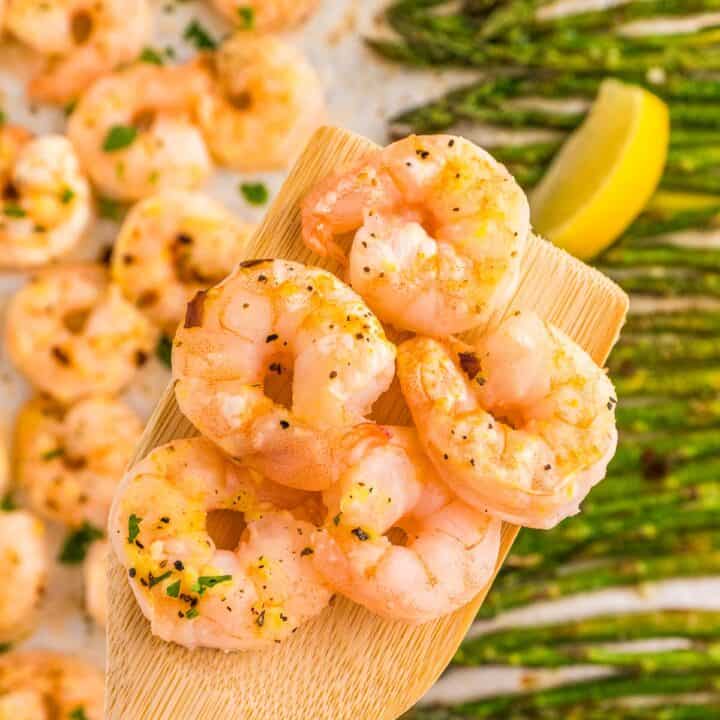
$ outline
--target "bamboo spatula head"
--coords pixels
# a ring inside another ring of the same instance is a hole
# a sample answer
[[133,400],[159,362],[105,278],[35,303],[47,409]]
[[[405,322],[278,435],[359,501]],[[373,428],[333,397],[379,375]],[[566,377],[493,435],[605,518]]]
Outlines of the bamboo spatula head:
[[[302,627],[289,641],[262,652],[226,654],[210,650],[189,650],[154,639],[133,598],[123,569],[113,558],[110,570],[106,720],[389,720],[396,718],[428,690],[453,656],[487,593],[487,589],[465,608],[433,622],[418,626],[383,620],[341,597],[317,619]],[[508,310],[532,309],[570,335],[602,364],[617,338],[627,310],[627,296],[608,279],[540,239],[532,238],[523,260],[523,271],[519,288]],[[341,271],[330,261],[322,261],[304,248],[300,235],[299,203],[318,180],[376,147],[369,141],[336,128],[323,128],[317,132],[282,188],[264,223],[243,254],[248,258],[282,257]],[[196,434],[175,405],[172,388],[168,388],[148,425],[134,460],[144,457],[151,449],[172,439]],[[372,413],[376,420],[397,424],[409,423],[409,415],[395,384]],[[498,570],[518,533],[518,527],[504,526]],[[230,528],[215,528],[217,536]]]

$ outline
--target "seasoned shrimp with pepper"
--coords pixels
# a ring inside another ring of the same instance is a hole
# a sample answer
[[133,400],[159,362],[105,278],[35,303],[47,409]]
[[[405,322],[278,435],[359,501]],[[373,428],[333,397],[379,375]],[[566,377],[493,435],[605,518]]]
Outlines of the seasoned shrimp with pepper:
[[166,190],[136,204],[126,218],[114,247],[111,275],[122,289],[126,298],[132,302],[156,324],[172,335],[183,317],[188,300],[199,291],[219,282],[227,276],[241,257],[245,246],[255,227],[240,221],[215,200],[201,193],[178,190]]
[[85,590],[85,608],[91,619],[101,627],[105,627],[107,623],[108,564],[109,544],[106,540],[98,540],[91,545],[83,564],[83,571]]
[[[363,421],[375,401],[388,388],[394,376],[395,346],[387,340],[382,326],[358,295],[329,272],[285,260],[259,260],[242,263],[224,283],[198,295],[189,303],[185,320],[175,336],[172,361],[176,396],[180,409],[207,438],[276,482],[307,490],[328,488],[335,480],[334,435]],[[288,408],[265,391],[263,383],[269,378],[281,380],[293,372],[292,397]]]
[[65,403],[93,394],[113,393],[125,387],[148,358],[156,340],[156,332],[145,317],[123,297],[118,287],[108,284],[104,269],[91,263],[57,267],[39,272],[13,296],[9,304],[5,334],[5,340],[8,353],[20,371],[40,390]]
[[0,195],[2,206],[0,217],[0,268],[13,269],[33,267],[45,264],[65,254],[76,245],[87,228],[91,215],[90,190],[72,146],[66,138],[54,134],[35,138],[29,132],[17,126],[5,125],[0,128]]
[[398,351],[398,374],[403,393],[425,448],[440,475],[457,495],[476,508],[486,510],[507,521],[536,528],[550,528],[575,513],[592,487],[603,479],[618,442],[615,421],[616,394],[608,376],[577,344],[555,327],[530,312],[517,312],[497,326],[486,331],[473,347],[456,341],[416,337],[401,344]]
[[457,610],[475,597],[490,580],[498,559],[501,521],[458,500],[442,485],[432,465],[426,458],[414,429],[366,424],[359,426],[344,439],[339,482],[322,495],[329,512],[326,527],[314,536],[314,560],[317,568],[338,591],[374,612],[387,618],[412,623],[426,622]]
[[212,0],[214,7],[231,22],[245,28],[250,26],[259,31],[277,32],[294,27],[311,15],[317,7],[319,0]]
[[[518,284],[521,258],[529,232],[529,206],[525,194],[507,170],[483,150],[463,138],[441,135],[433,136],[412,136],[372,153],[343,172],[325,179],[304,200],[302,210],[303,238],[306,245],[323,256],[331,256],[348,265],[348,281],[381,319],[401,329],[436,336],[459,333],[482,325],[510,299]],[[341,236],[353,236],[349,259],[340,245]]]
[[6,26],[18,39],[43,57],[43,68],[30,83],[29,93],[32,98],[41,101],[65,104],[77,99],[93,81],[115,69],[119,65],[136,60],[149,39],[151,31],[151,14],[147,0],[9,0],[6,17]]
[[45,545],[45,532],[43,524],[29,512],[19,511],[0,511],[0,643],[9,643],[20,639],[32,629],[38,606],[44,590],[48,566],[48,560]]
[[134,201],[168,188],[196,188],[205,181],[211,170],[211,161],[201,133],[194,123],[194,112],[198,97],[208,90],[205,74],[191,66],[161,67],[146,63],[139,63],[100,79],[83,95],[69,120],[68,134],[88,175],[101,192],[116,199]]
[[47,651],[18,651],[0,656],[0,720],[103,720],[104,677],[101,670],[75,657]]
[[[206,439],[199,437],[171,442],[154,450],[127,474],[115,498],[108,529],[114,551],[128,572],[129,581],[136,598],[155,635],[187,647],[211,647],[228,651],[258,649],[286,638],[303,623],[320,613],[328,604],[332,592],[313,566],[310,542],[315,526],[292,513],[312,500],[308,493],[282,487],[263,479],[257,473],[228,459]],[[208,532],[208,513],[219,510],[243,513],[246,526],[236,547],[221,550]]]
[[302,150],[313,131],[321,124],[325,113],[324,97],[321,82],[314,69],[296,48],[273,36],[239,32],[213,53],[200,58],[195,65],[206,73],[210,91],[198,98],[198,118],[211,152],[219,163],[239,171],[259,171],[287,168]]
[[32,509],[45,517],[73,527],[88,523],[99,530],[105,528],[114,490],[121,479],[142,431],[142,425],[136,414],[119,398],[99,396],[82,399],[68,408],[47,397],[41,396],[29,401],[20,411],[17,421],[14,454],[16,478],[19,487],[25,494]]

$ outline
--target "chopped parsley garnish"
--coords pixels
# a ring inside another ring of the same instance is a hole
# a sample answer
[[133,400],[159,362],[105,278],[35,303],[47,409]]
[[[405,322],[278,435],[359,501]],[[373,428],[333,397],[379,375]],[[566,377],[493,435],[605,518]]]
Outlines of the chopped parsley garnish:
[[232,579],[232,575],[223,575],[219,576],[199,576],[197,582],[192,586],[191,590],[202,595],[207,589],[212,588],[219,584],[231,581]]
[[70,565],[75,565],[83,562],[90,546],[93,542],[102,538],[104,534],[101,530],[86,522],[81,527],[66,536],[65,540],[58,556],[59,563]]
[[167,579],[172,575],[172,571],[167,571],[158,577],[150,576],[149,581],[149,587],[151,588]]
[[126,209],[124,205],[113,199],[103,196],[98,196],[97,198],[98,212],[100,217],[118,222],[123,218]]
[[163,66],[164,62],[164,58],[160,52],[151,47],[145,47],[140,54],[139,59],[142,62]]
[[7,116],[5,112],[6,111],[0,110],[0,126],[2,126],[6,124],[7,120]]
[[217,46],[217,42],[201,24],[197,20],[193,20],[187,26],[183,35],[184,39],[190,42],[199,50],[214,50]]
[[238,7],[239,25],[240,29],[249,30],[254,28],[255,22],[255,13],[254,8],[248,6]]
[[73,100],[65,105],[64,110],[64,114],[67,118],[74,112],[77,106],[77,100]]
[[191,607],[185,614],[185,618],[188,619],[192,619],[198,616],[199,612],[196,607]]
[[69,204],[73,200],[75,196],[75,192],[70,188],[66,187],[62,192],[60,196],[60,201],[64,204]]
[[9,217],[22,218],[26,216],[26,211],[20,206],[16,204],[9,204],[4,206],[4,210],[3,211],[5,216]]
[[18,507],[14,499],[12,494],[8,492],[4,495],[0,501],[0,510],[7,512],[13,511]]
[[164,366],[171,370],[172,340],[167,335],[163,334],[160,337],[157,343],[155,351],[157,357]]
[[125,148],[132,144],[137,137],[138,131],[134,126],[114,125],[109,129],[102,146],[103,151],[108,152],[114,152]]
[[128,543],[132,544],[138,536],[140,531],[140,524],[143,518],[140,518],[134,514],[131,514],[128,521]]
[[49,450],[41,455],[44,461],[49,461],[63,456],[65,452],[64,448],[60,447]]
[[79,706],[71,711],[69,715],[69,720],[89,720],[89,719],[83,707]]
[[178,598],[180,593],[181,581],[177,579],[177,581],[169,585],[166,589],[166,593],[169,597]]
[[269,195],[267,187],[262,183],[244,183],[240,185],[240,190],[246,201],[251,204],[256,205],[262,205],[267,202]]

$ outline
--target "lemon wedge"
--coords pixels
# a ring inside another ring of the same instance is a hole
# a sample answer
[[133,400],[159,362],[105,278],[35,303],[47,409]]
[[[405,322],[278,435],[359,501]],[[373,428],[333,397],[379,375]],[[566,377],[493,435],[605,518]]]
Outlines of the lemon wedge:
[[640,87],[609,79],[601,84],[598,96],[585,121],[562,147],[545,176],[533,192],[530,199],[535,230],[553,242],[581,259],[590,259],[610,245],[643,209],[656,188],[666,162],[670,129],[669,113],[666,104],[654,95]]

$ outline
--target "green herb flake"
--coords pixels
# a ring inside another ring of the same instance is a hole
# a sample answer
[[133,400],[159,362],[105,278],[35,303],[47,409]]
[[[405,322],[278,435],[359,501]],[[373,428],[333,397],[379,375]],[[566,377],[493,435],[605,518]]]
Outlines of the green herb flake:
[[196,607],[191,607],[185,614],[185,618],[190,620],[198,616],[199,612]]
[[146,63],[153,64],[160,66],[164,65],[164,60],[162,54],[158,51],[151,47],[145,47],[142,51],[139,57],[139,60]]
[[65,204],[69,204],[75,197],[76,194],[71,188],[67,187],[63,189],[63,190],[60,196],[61,203]]
[[178,580],[173,583],[166,588],[166,594],[170,597],[174,598],[178,598],[179,596],[181,586],[181,582],[182,581]]
[[247,202],[253,205],[264,205],[268,200],[269,196],[269,192],[266,186],[262,183],[244,183],[240,185],[240,191]]
[[26,217],[26,211],[20,206],[16,204],[9,204],[4,206],[3,212],[5,216],[9,217],[20,218]]
[[138,536],[140,531],[140,523],[142,522],[142,518],[140,518],[134,514],[131,514],[128,521],[128,543],[132,544]]
[[132,126],[114,125],[109,129],[102,146],[103,151],[108,152],[114,152],[125,148],[131,145],[136,139],[138,132],[137,128]]
[[201,24],[196,20],[194,20],[187,25],[182,38],[192,43],[198,50],[213,50],[217,48],[217,42]]
[[60,447],[49,450],[41,455],[42,459],[45,461],[49,461],[63,456],[65,452],[64,448]]
[[240,29],[247,30],[253,29],[255,25],[255,13],[254,8],[248,6],[238,7],[239,25]]
[[170,337],[164,334],[160,336],[160,337],[157,343],[155,351],[157,357],[162,364],[169,369],[171,369],[172,347],[172,341]]
[[167,579],[172,575],[172,571],[168,571],[157,577],[150,576],[149,581],[149,587],[151,588]]
[[103,196],[98,196],[97,200],[98,212],[101,218],[118,222],[122,220],[126,211],[126,207],[114,199]]
[[63,111],[66,118],[73,114],[77,106],[77,100],[73,100],[65,105]]
[[232,575],[222,575],[220,576],[200,576],[195,584],[192,586],[191,590],[201,595],[204,594],[207,589],[212,588],[222,583],[228,582],[232,580]]
[[6,111],[0,110],[0,127],[6,124],[7,120],[7,116],[5,112]]
[[83,707],[79,706],[71,711],[68,716],[69,720],[89,720],[89,719]]
[[76,565],[83,562],[90,546],[93,542],[104,537],[104,533],[99,529],[86,522],[81,527],[66,536],[65,540],[58,556],[58,561],[63,564],[70,565]]
[[2,511],[9,512],[14,510],[18,507],[16,503],[12,494],[8,492],[4,495],[0,501],[0,510]]

